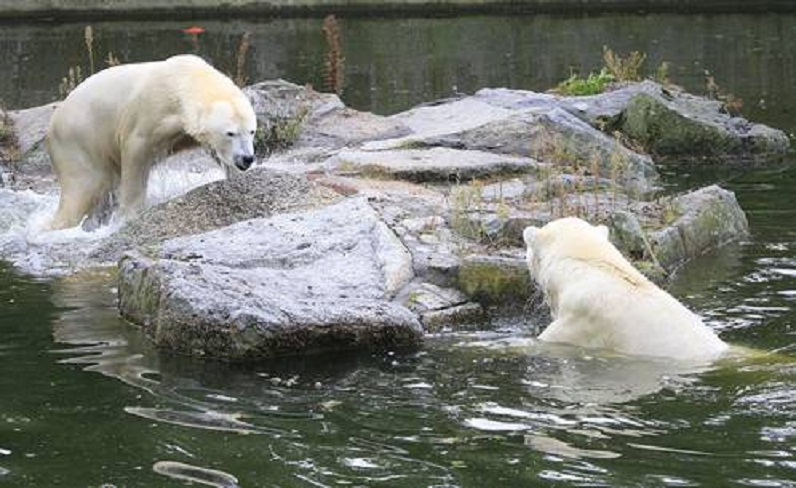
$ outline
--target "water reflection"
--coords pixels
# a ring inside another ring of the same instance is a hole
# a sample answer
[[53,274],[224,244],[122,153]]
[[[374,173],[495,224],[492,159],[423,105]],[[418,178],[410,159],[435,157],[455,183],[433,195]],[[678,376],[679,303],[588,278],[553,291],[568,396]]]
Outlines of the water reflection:
[[[709,70],[723,90],[742,99],[744,115],[792,133],[796,132],[791,80],[796,79],[796,33],[793,14],[747,15],[607,15],[582,17],[572,16],[471,16],[456,18],[340,18],[345,65],[344,98],[351,107],[391,114],[417,104],[486,87],[503,87],[546,90],[576,71],[584,73],[600,68],[603,44],[619,52],[645,51],[650,74],[666,60],[671,80],[696,93],[705,93],[705,70]],[[209,57],[225,72],[236,73],[236,54],[242,33],[251,33],[245,76],[252,81],[279,77],[323,89],[325,44],[321,30],[322,19],[293,19],[256,21],[223,21],[194,20],[206,30],[197,39],[183,32],[186,23],[162,21],[138,22],[104,22],[93,24],[95,57],[103,60],[110,52],[125,63],[148,60],[190,51]],[[9,74],[0,79],[0,96],[7,105],[16,108],[45,104],[59,97],[58,86],[70,67],[89,64],[83,37],[85,24],[36,24],[5,25],[0,33],[0,71]]]
[[154,464],[153,469],[155,472],[171,478],[199,484],[222,488],[235,488],[239,486],[237,478],[225,472],[191,465],[183,463],[166,461],[159,461]]

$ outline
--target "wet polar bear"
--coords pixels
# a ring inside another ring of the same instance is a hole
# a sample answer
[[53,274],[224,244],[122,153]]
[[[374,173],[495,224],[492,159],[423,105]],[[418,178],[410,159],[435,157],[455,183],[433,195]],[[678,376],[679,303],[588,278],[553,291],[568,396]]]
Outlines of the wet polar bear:
[[245,170],[255,161],[253,144],[256,127],[256,117],[249,100],[231,80],[198,57],[191,55],[178,55],[162,61],[122,65],[106,69],[86,79],[60,104],[52,116],[47,139],[48,151],[61,188],[58,210],[50,224],[51,230],[77,226],[110,192],[117,193],[121,214],[129,218],[143,208],[146,193],[148,176],[154,161],[170,152],[197,145],[203,146],[226,171]]
[[625,354],[666,357],[680,359],[705,359],[716,357],[729,347],[693,313],[671,296],[651,282],[631,265],[609,241],[607,226],[593,226],[579,218],[563,218],[551,222],[541,228],[527,227],[523,235],[527,248],[527,259],[531,275],[545,295],[554,320],[539,336],[541,341],[570,343],[578,346],[611,349]]

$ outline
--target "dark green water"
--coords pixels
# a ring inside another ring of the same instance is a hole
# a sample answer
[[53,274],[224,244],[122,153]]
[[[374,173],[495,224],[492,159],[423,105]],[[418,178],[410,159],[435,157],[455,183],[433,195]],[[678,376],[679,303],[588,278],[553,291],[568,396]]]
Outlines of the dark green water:
[[[521,323],[513,333],[431,338],[417,354],[287,359],[241,368],[160,355],[116,315],[113,288],[107,282],[37,281],[0,268],[0,487],[184,487],[180,473],[230,487],[230,474],[244,487],[364,486],[383,487],[611,486],[616,487],[698,486],[796,487],[796,360],[776,356],[734,361],[694,372],[659,361],[597,357],[581,350],[540,348],[524,339]],[[388,112],[453,92],[500,85],[540,88],[566,75],[570,65],[597,66],[602,44],[648,51],[652,60],[671,59],[686,84],[698,85],[701,67],[708,65],[733,91],[750,100],[764,93],[771,100],[764,110],[751,104],[756,119],[780,127],[796,127],[791,114],[796,17],[780,16],[685,16],[503,19],[487,18],[346,21],[347,101],[360,107]],[[753,231],[750,241],[694,263],[681,273],[671,290],[706,318],[728,341],[762,350],[796,354],[796,203],[796,170],[771,170],[721,177],[748,212]],[[19,107],[51,100],[60,73],[81,56],[82,25],[2,27],[0,95]],[[323,53],[318,21],[294,20],[263,24],[203,23],[210,31],[199,48],[215,56],[232,51],[241,30],[256,32],[251,77],[278,76],[319,84],[318,62]],[[111,24],[95,26],[100,46],[130,60],[173,53],[190,46],[175,24]],[[678,174],[672,183],[685,187],[719,176]]]

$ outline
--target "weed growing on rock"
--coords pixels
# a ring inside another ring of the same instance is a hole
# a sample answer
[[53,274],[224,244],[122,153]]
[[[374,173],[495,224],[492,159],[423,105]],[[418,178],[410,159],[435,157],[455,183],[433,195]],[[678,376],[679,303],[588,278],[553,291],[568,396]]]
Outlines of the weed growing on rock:
[[615,81],[614,76],[610,74],[605,67],[600,72],[596,74],[592,72],[585,78],[574,73],[567,79],[558,84],[554,90],[557,93],[567,96],[585,96],[598,94],[604,92],[609,84]]
[[477,240],[483,239],[486,234],[485,230],[480,223],[470,218],[470,214],[479,213],[484,209],[485,205],[483,198],[483,183],[478,180],[473,180],[468,185],[458,184],[451,188],[449,199],[449,203],[451,211],[451,228],[460,235]]
[[619,56],[610,48],[603,46],[603,60],[606,68],[615,79],[620,82],[635,81],[640,81],[642,78],[641,70],[646,58],[646,54],[634,51],[625,57]]
[[669,76],[669,72],[670,66],[668,62],[664,61],[663,60],[656,70],[654,77],[654,81],[663,85],[670,85],[671,81]]
[[739,97],[737,97],[731,93],[727,93],[719,86],[714,77],[708,70],[704,70],[706,98],[713,100],[719,100],[722,104],[722,109],[731,116],[740,116],[743,108],[743,100]]
[[529,187],[523,203],[531,211],[541,207],[550,218],[573,216],[583,217],[596,222],[603,221],[610,214],[629,204],[624,181],[629,164],[629,159],[618,142],[611,154],[605,154],[596,148],[586,152],[573,150],[574,141],[569,141],[561,135],[555,134],[549,137],[538,156],[545,164],[539,172],[539,182]]
[[18,147],[18,142],[14,130],[13,122],[11,118],[4,109],[0,105],[0,161],[5,162],[15,161],[18,157],[19,148]]
[[[624,57],[616,53],[605,45],[603,51],[603,66],[598,73],[591,72],[587,77],[574,73],[567,79],[558,84],[552,91],[567,96],[582,96],[593,95],[605,92],[614,83],[641,81],[644,77],[643,68],[647,55],[638,51],[633,51]],[[652,77],[655,81],[665,85],[670,85],[669,76],[669,63],[662,62]]]
[[288,113],[284,110],[277,110],[276,113],[271,114],[267,123],[260,123],[255,133],[255,141],[254,139],[255,152],[260,155],[266,155],[286,150],[293,146],[300,136],[305,122],[309,114],[309,109],[306,107],[301,107],[296,113]]

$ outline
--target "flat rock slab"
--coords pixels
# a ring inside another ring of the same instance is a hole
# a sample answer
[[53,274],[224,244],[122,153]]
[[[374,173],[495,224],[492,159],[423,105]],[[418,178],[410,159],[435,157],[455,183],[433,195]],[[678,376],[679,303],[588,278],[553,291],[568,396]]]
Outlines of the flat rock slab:
[[426,104],[394,115],[390,118],[407,126],[413,133],[428,137],[467,130],[505,117],[511,114],[510,110],[479,100],[473,97],[466,97],[458,100],[444,100],[430,104]]
[[462,150],[439,147],[424,149],[360,150],[344,150],[328,160],[327,169],[338,172],[354,172],[372,176],[378,176],[394,178],[417,182],[456,182],[501,175],[537,171],[542,165],[532,158],[478,151]]
[[411,258],[408,251],[363,199],[354,198],[310,212],[284,214],[266,219],[253,219],[211,232],[166,241],[154,255],[128,254],[121,260],[119,268],[119,306],[124,316],[141,325],[158,346],[183,353],[240,361],[291,354],[362,348],[395,348],[416,345],[421,339],[422,327],[416,314],[391,299],[413,276]]

